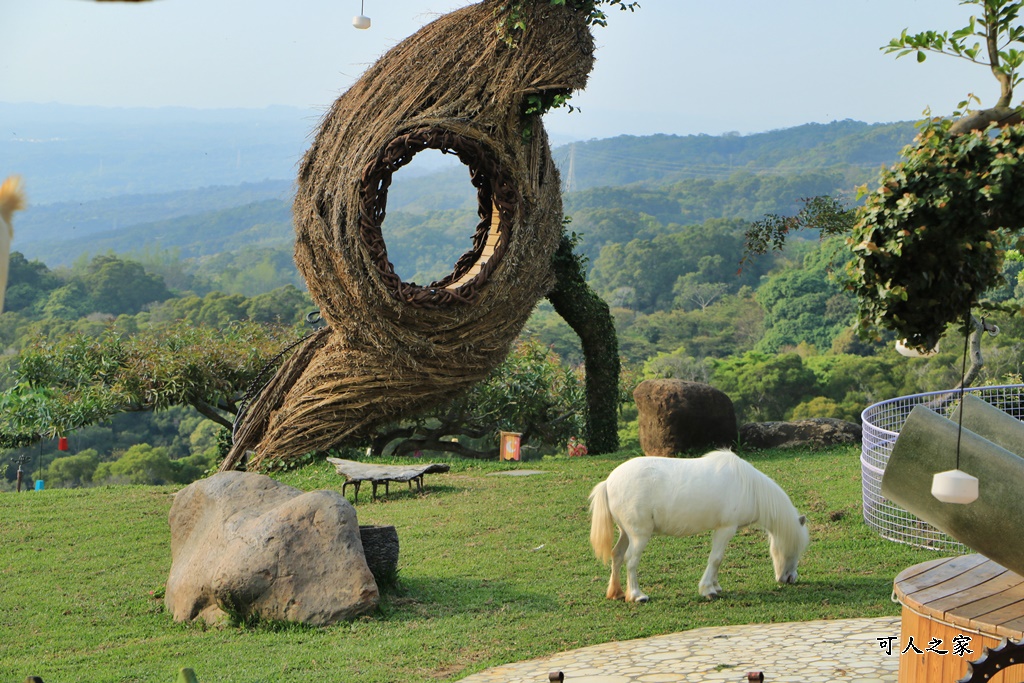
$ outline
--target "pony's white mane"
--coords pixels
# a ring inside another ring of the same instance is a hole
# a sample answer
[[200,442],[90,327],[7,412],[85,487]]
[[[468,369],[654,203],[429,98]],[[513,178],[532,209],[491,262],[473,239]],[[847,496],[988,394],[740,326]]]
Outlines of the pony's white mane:
[[798,512],[787,494],[776,482],[752,465],[727,449],[709,453],[703,457],[715,460],[718,468],[730,470],[735,479],[741,483],[743,495],[754,502],[758,513],[757,525],[772,534],[782,550],[788,555],[798,549],[803,537]]

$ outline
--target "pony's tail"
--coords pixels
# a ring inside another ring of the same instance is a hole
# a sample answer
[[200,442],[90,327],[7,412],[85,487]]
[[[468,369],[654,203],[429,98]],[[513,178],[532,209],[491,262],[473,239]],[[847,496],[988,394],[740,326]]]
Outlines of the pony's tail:
[[614,523],[609,507],[606,489],[606,482],[603,481],[594,487],[589,497],[592,520],[590,538],[591,545],[598,559],[607,564],[612,559]]
[[24,209],[26,205],[25,197],[21,187],[21,180],[20,176],[9,176],[0,186],[0,215],[5,223],[9,226],[14,212]]

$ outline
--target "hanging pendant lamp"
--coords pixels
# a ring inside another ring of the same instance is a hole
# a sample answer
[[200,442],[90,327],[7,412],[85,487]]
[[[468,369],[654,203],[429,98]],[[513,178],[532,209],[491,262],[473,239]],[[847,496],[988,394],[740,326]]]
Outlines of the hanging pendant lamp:
[[[963,416],[965,411],[963,400],[965,387],[966,365],[970,332],[966,331],[963,362],[960,389],[960,402],[959,419],[955,469],[934,473],[931,491],[932,496],[942,502],[957,504],[968,504],[976,500],[979,495],[979,483],[976,477],[960,470],[960,439],[963,429]],[[968,314],[967,330],[969,330],[971,319]]]
[[355,28],[361,30],[369,29],[371,25],[371,19],[367,16],[365,16],[364,4],[364,0],[361,0],[361,7],[360,14],[354,17],[353,18],[352,23]]

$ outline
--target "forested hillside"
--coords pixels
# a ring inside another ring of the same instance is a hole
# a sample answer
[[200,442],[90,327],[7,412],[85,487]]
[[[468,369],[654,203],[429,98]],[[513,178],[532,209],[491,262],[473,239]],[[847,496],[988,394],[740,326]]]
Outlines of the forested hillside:
[[899,149],[913,139],[915,131],[910,122],[876,125],[847,120],[825,124],[814,124],[750,135],[727,134],[722,136],[694,135],[689,136],[657,135],[644,137],[626,136],[571,144],[556,149],[555,156],[564,175],[572,166],[573,172],[567,180],[572,190],[635,184],[672,184],[687,178],[724,179],[741,170],[753,173],[798,173],[813,170],[841,168],[856,182],[861,182],[881,165],[891,163]]
[[[871,169],[893,161],[913,133],[908,123],[879,126],[840,122],[749,136],[618,138],[559,148],[570,231],[578,234],[577,250],[586,258],[589,283],[612,307],[624,366],[619,434],[627,447],[637,439],[631,389],[644,377],[677,377],[710,382],[730,395],[742,421],[818,416],[856,420],[866,404],[903,393],[951,387],[958,376],[957,342],[944,343],[938,357],[909,361],[893,352],[891,340],[868,344],[854,334],[856,302],[838,279],[850,254],[842,237],[820,241],[813,229],[791,237],[785,251],[742,261],[749,222],[768,214],[794,214],[808,196],[831,195],[852,203],[855,183],[871,181]],[[181,334],[179,326],[231,336],[240,321],[282,324],[301,335],[311,304],[291,257],[290,180],[245,185],[37,206],[18,223],[6,307],[0,318],[0,335],[9,365],[4,388],[12,391],[19,380],[19,353],[69,339],[96,339],[97,349],[123,336]],[[47,476],[56,483],[87,483],[97,471],[108,477],[145,478],[143,462],[161,462],[162,478],[186,478],[217,453],[217,427],[185,405],[123,414],[75,433],[89,476],[85,478],[49,444],[36,448]],[[463,168],[397,174],[383,230],[393,264],[405,279],[426,283],[445,274],[468,245],[475,224],[474,197]],[[545,406],[579,405],[579,340],[547,303],[540,304],[523,335],[535,345],[524,347],[483,394],[500,400],[500,383],[525,372],[532,382],[556,382]],[[1024,330],[1014,317],[998,317],[1002,333],[984,344],[985,382],[1019,377]],[[1007,284],[992,297],[1020,307],[1024,286],[1018,283],[1024,260],[1014,253],[1005,268]],[[556,448],[570,434],[562,427],[541,448]],[[20,450],[0,456],[10,479]],[[274,340],[259,342],[273,356]],[[503,417],[510,429],[519,417]]]

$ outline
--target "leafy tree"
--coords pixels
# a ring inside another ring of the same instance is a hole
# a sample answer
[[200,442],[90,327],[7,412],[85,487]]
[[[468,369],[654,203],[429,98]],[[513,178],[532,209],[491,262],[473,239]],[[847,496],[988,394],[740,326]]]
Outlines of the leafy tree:
[[734,295],[724,296],[703,310],[686,310],[678,308],[668,311],[660,311],[647,315],[635,315],[628,311],[618,311],[617,328],[623,355],[628,362],[639,363],[660,352],[669,353],[685,346],[687,353],[697,358],[711,357],[720,358],[743,353],[752,349],[763,335],[764,312],[755,299],[753,290],[744,286]]
[[883,173],[877,190],[868,193],[851,241],[857,260],[849,278],[861,302],[862,329],[867,333],[874,328],[890,329],[919,349],[931,349],[950,323],[961,322],[965,332],[974,328],[972,375],[980,368],[979,323],[970,316],[988,290],[1000,284],[1005,250],[1016,242],[1024,225],[1024,202],[1017,191],[1024,175],[1018,168],[1024,133],[1019,110],[1012,107],[1014,88],[1021,81],[1023,27],[1018,16],[1024,3],[1019,0],[963,0],[960,4],[977,6],[981,13],[971,16],[968,25],[951,33],[932,31],[909,34],[906,30],[882,49],[898,56],[914,54],[923,62],[929,52],[948,55],[986,66],[1000,86],[1000,96],[993,108],[972,112],[966,111],[974,96],[961,103],[958,121],[927,120],[914,146],[904,150],[902,162]]
[[[201,295],[207,293],[213,289],[212,283],[205,277],[194,272],[195,265],[182,259],[180,247],[164,249],[147,245],[142,249],[128,254],[130,258],[142,264],[146,271],[161,278],[169,289],[177,293],[187,292],[194,292]],[[201,232],[202,228],[189,227],[196,232]]]
[[544,301],[535,309],[521,335],[525,338],[534,338],[553,350],[565,363],[572,365],[581,365],[584,361],[584,357],[579,336],[554,309],[550,302]]
[[[210,280],[214,290],[228,294],[255,296],[289,284],[294,286],[302,283],[293,259],[291,246],[272,247],[256,245],[223,252],[204,260],[196,269],[195,275],[202,280]],[[257,225],[254,230],[263,227]]]
[[591,283],[598,291],[607,292],[628,288],[633,293],[636,310],[647,312],[670,307],[672,300],[672,288],[675,281],[684,271],[683,258],[678,242],[670,236],[660,235],[650,240],[635,239],[625,244],[613,244],[603,248],[591,274]]
[[91,483],[94,474],[100,463],[99,453],[93,449],[86,449],[76,454],[57,458],[52,461],[44,473],[43,478],[51,486],[79,487]]
[[49,406],[53,393],[46,388],[34,388],[26,384],[20,384],[0,394],[0,448],[19,448],[38,441],[41,425],[50,423],[51,413]]
[[293,324],[301,322],[305,316],[313,307],[313,303],[308,295],[290,284],[250,298],[245,304],[245,317],[252,321],[262,323]]
[[189,432],[189,447],[192,455],[216,456],[220,455],[219,451],[224,437],[225,428],[210,420],[204,420]]
[[681,347],[670,353],[661,352],[644,362],[642,370],[642,379],[666,379],[670,378],[707,383],[711,377],[710,363],[687,354],[685,347]]
[[882,173],[879,189],[868,196],[852,238],[857,259],[851,270],[851,284],[861,303],[861,319],[864,332],[880,327],[892,330],[918,348],[931,349],[950,323],[966,321],[987,290],[1001,283],[1005,249],[1015,245],[1024,226],[1024,201],[1017,189],[1024,180],[1024,168],[1019,168],[1019,151],[1024,145],[1024,126],[1008,127],[993,135],[980,131],[956,135],[937,125],[923,131],[916,148],[906,150],[903,162]]
[[111,330],[97,337],[70,335],[55,340],[39,338],[21,353],[17,372],[23,383],[0,397],[0,401],[21,401],[40,406],[32,411],[28,431],[55,436],[104,420],[119,412],[159,410],[178,405],[189,405],[209,419],[228,428],[248,385],[258,377],[276,354],[298,335],[293,329],[238,322],[223,329],[181,324],[124,338]]
[[774,352],[788,346],[796,346],[802,342],[814,345],[818,349],[830,349],[835,337],[853,322],[856,304],[852,296],[844,291],[832,278],[832,273],[843,266],[848,253],[843,247],[844,240],[832,238],[821,243],[804,257],[803,268],[789,268],[771,275],[757,291],[757,300],[765,311],[765,334],[757,346],[759,350]]
[[[696,308],[703,312],[716,301],[729,292],[729,286],[722,282],[701,282],[697,273],[689,273],[678,278],[673,288],[675,307],[690,310]],[[722,257],[704,257],[708,258],[720,258]]]
[[51,291],[42,307],[43,314],[48,317],[71,321],[79,319],[94,310],[92,302],[85,285],[81,280],[76,279]]
[[750,421],[768,421],[784,419],[789,410],[815,394],[815,374],[804,365],[802,358],[796,353],[770,355],[758,352],[748,352],[739,357],[733,357],[713,361],[712,384],[725,393],[732,399],[739,419]]
[[191,325],[223,328],[233,322],[246,319],[248,300],[240,294],[229,295],[215,290],[203,297],[188,296],[170,300],[161,305],[152,308],[149,319],[153,323],[165,323],[175,321],[183,321]]
[[525,340],[518,343],[504,362],[490,374],[486,380],[474,386],[467,394],[412,421],[379,429],[372,438],[374,452],[404,455],[427,450],[448,452],[471,458],[493,458],[497,456],[499,431],[521,432],[521,444],[564,445],[571,436],[581,436],[585,427],[585,392],[581,379],[574,370],[563,365],[552,351],[534,340]]
[[[973,112],[956,124],[955,133],[985,129],[989,124],[1008,125],[1021,122],[1020,112],[1011,107],[1015,88],[1021,81],[1020,69],[1024,59],[1024,27],[1018,18],[1024,4],[1021,0],[960,0],[960,5],[974,5],[980,9],[980,14],[972,15],[967,25],[953,32],[929,30],[913,34],[905,30],[881,49],[887,53],[896,53],[897,57],[914,54],[918,62],[924,62],[929,52],[962,59],[988,68],[1000,87],[1000,96],[992,109]],[[959,106],[964,109],[976,98],[972,95]]]
[[92,310],[115,315],[126,313],[132,314],[137,313],[146,305],[155,302],[163,301],[170,297],[169,291],[161,278],[148,274],[140,263],[121,259],[112,255],[102,255],[94,258],[82,280],[91,302]]
[[[907,377],[910,367],[907,360],[891,351],[882,356],[869,357],[841,354],[818,355],[805,358],[804,365],[814,373],[818,402],[806,402],[795,408],[790,417],[835,417],[858,422],[861,411],[868,405],[891,397],[914,392],[918,388],[908,386]],[[820,410],[820,415],[813,415],[812,410]]]
[[611,244],[602,249],[591,273],[591,281],[595,289],[604,293],[612,305],[630,303],[639,311],[647,313],[680,305],[693,308],[692,296],[705,306],[726,293],[734,293],[745,285],[756,285],[759,279],[772,265],[770,261],[760,262],[737,274],[737,264],[740,260],[746,223],[739,220],[713,219],[697,224],[683,226],[671,225],[662,228],[662,233],[650,239],[635,239],[625,244]]
[[36,260],[29,262],[21,252],[15,251],[10,253],[8,271],[8,284],[5,297],[4,312],[30,312],[43,301],[47,298],[48,293],[62,284],[60,278],[50,271],[44,263]]
[[205,476],[216,468],[217,463],[227,453],[218,447],[201,453],[197,453],[183,458],[170,460],[171,478],[172,483],[187,484]]
[[120,483],[142,485],[161,485],[175,482],[174,471],[166,449],[162,447],[154,447],[148,444],[143,443],[134,445],[115,461],[100,463],[93,474],[94,483]]

